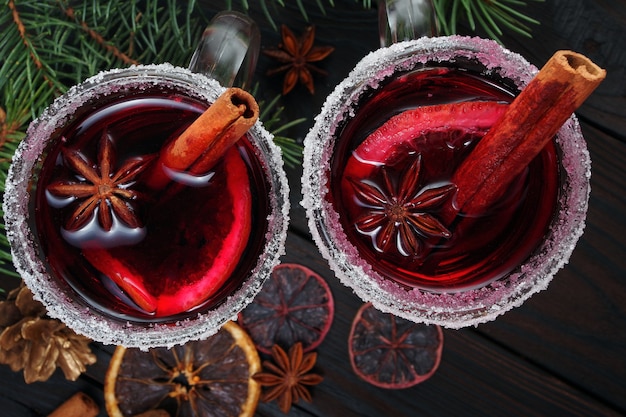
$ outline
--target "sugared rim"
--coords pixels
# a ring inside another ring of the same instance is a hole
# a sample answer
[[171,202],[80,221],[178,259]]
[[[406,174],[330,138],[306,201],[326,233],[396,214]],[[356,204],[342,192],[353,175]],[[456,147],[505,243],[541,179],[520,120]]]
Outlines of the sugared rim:
[[371,302],[378,309],[413,321],[440,325],[451,328],[467,327],[492,320],[514,307],[519,306],[532,295],[546,288],[556,272],[566,264],[584,228],[589,195],[590,159],[577,119],[573,114],[558,133],[557,142],[561,152],[562,189],[567,191],[560,196],[558,212],[551,224],[547,239],[539,250],[523,265],[506,278],[479,289],[464,292],[439,294],[415,289],[408,291],[377,273],[358,254],[357,250],[348,240],[339,221],[339,216],[327,198],[329,188],[328,173],[335,145],[333,136],[342,120],[357,111],[354,105],[364,91],[376,88],[380,82],[391,76],[397,71],[409,70],[427,62],[445,62],[460,57],[479,60],[490,71],[510,80],[520,87],[525,86],[539,70],[521,56],[502,47],[494,41],[470,37],[452,36],[450,37],[426,38],[399,43],[375,51],[364,57],[328,97],[304,141],[304,157],[302,182],[303,202],[312,235],[321,253],[342,283],[351,288],[362,300]]
[[149,325],[115,320],[88,308],[62,289],[58,283],[48,275],[44,264],[37,255],[33,235],[29,227],[29,199],[18,197],[27,195],[34,169],[44,153],[45,141],[56,128],[64,123],[70,114],[97,94],[111,94],[130,87],[150,83],[169,83],[191,95],[211,103],[226,89],[213,80],[185,69],[166,64],[155,65],[142,65],[102,72],[73,87],[64,95],[56,99],[29,127],[26,137],[20,144],[13,158],[6,182],[3,205],[7,234],[15,267],[36,298],[45,305],[50,316],[57,318],[77,332],[99,342],[145,349],[152,347],[169,347],[192,340],[203,339],[215,333],[222,325],[236,316],[256,295],[284,252],[289,213],[289,190],[280,149],[273,143],[273,137],[258,121],[249,131],[255,151],[263,163],[271,189],[269,196],[271,214],[268,218],[268,224],[265,248],[255,267],[243,284],[220,305],[196,316],[172,323],[154,324]]

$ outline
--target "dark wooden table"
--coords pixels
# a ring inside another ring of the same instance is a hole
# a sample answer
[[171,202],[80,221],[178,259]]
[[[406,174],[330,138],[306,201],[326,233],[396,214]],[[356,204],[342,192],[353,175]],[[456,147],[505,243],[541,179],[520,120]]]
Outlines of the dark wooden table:
[[[626,107],[626,0],[550,0],[543,3],[531,2],[525,12],[542,23],[533,28],[534,39],[504,36],[504,44],[539,67],[558,49],[571,49],[585,54],[608,71],[608,78],[577,112],[593,161],[592,191],[586,230],[569,263],[555,278],[549,288],[494,322],[463,330],[444,330],[445,342],[442,363],[433,378],[413,388],[395,391],[376,388],[359,379],[352,371],[348,358],[347,339],[351,321],[361,301],[337,281],[311,241],[300,202],[300,169],[289,170],[292,193],[292,218],[285,261],[303,263],[324,276],[331,285],[336,303],[336,315],[329,336],[319,348],[318,368],[325,378],[324,382],[313,389],[313,403],[301,403],[290,410],[292,416],[570,416],[626,416]],[[329,71],[329,76],[316,79],[316,94],[312,97],[300,86],[283,100],[288,116],[309,118],[292,134],[301,139],[309,128],[325,97],[362,56],[378,46],[376,9],[364,10],[352,0],[335,1],[335,8],[327,5],[325,16],[314,5],[307,7],[310,22],[317,26],[317,44],[335,46],[336,52],[319,65]],[[0,366],[0,416],[25,417],[46,415],[76,391],[85,391],[103,407],[103,379],[113,347],[93,344],[98,360],[77,382],[67,382],[59,371],[46,383],[25,384],[21,373],[14,373],[6,366]],[[307,25],[294,4],[272,12],[278,23],[286,23],[298,33]],[[271,96],[280,90],[281,78],[269,79],[263,75],[274,63],[262,57],[257,70],[264,94]],[[260,404],[258,416],[278,416],[282,414],[274,404]],[[263,46],[275,46],[279,41],[278,32],[263,30]],[[16,281],[2,277],[0,284],[4,287],[15,285]],[[252,16],[261,22],[265,20],[260,14]]]

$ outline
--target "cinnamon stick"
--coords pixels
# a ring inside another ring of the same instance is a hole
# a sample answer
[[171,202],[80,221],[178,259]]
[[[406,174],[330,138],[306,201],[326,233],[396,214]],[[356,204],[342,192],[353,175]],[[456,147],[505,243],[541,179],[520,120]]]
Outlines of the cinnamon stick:
[[458,187],[455,208],[464,213],[481,213],[500,197],[509,184],[541,151],[554,136],[569,117],[584,101],[606,76],[606,72],[583,55],[570,51],[557,51],[520,94],[510,105],[502,117],[496,122],[459,167],[451,180]]
[[146,185],[151,188],[157,190],[163,189],[171,180],[167,173],[168,170],[175,172],[185,172],[198,175],[208,172],[224,153],[251,128],[258,118],[259,114],[258,105],[253,97],[245,91],[238,88],[229,88],[195,121],[178,137],[167,143],[160,152],[158,160],[150,175],[146,180]]
[[79,391],[63,403],[47,417],[96,417],[99,413],[99,408],[93,399],[86,394]]

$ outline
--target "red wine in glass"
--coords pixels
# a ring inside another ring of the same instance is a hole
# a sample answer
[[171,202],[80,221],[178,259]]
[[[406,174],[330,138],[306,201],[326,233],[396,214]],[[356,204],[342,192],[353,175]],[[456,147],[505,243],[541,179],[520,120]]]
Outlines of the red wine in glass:
[[[212,170],[201,177],[178,173],[170,186],[175,192],[149,190],[141,181],[155,160],[151,156],[157,154],[165,142],[179,134],[205,110],[205,104],[173,92],[155,89],[134,96],[110,98],[104,97],[94,104],[98,109],[79,118],[59,132],[60,139],[50,151],[39,175],[36,219],[40,242],[53,274],[70,286],[88,303],[115,317],[154,320],[167,319],[217,303],[241,283],[254,264],[263,245],[269,208],[262,196],[267,194],[269,185],[265,182],[261,162],[257,159],[247,138],[240,139],[234,150]],[[115,153],[111,174],[123,167],[125,162],[136,160],[148,167],[119,188],[134,190],[138,194],[122,203],[133,205],[133,215],[141,226],[131,227],[109,207],[95,206],[87,214],[86,224],[68,230],[68,219],[84,200],[70,195],[55,195],[48,186],[61,181],[79,186],[88,183],[63,154],[70,149],[102,173],[98,153],[104,135]],[[224,245],[243,246],[241,257],[221,287],[212,294],[195,294],[203,289],[202,281],[213,267],[219,268],[220,257],[232,255]],[[110,276],[125,273],[134,277],[153,299],[154,312],[136,304]],[[114,221],[111,230],[104,230],[98,220],[99,210],[111,210]],[[231,229],[240,227],[247,222],[251,235],[231,236]],[[243,173],[242,178],[231,179],[238,173]],[[242,242],[236,241],[237,236],[246,240]]]
[[[446,205],[453,204],[454,192],[452,188],[434,205],[428,202],[428,191],[445,188],[451,185],[451,178],[460,163],[487,131],[453,126],[449,129],[428,130],[426,123],[424,136],[399,143],[392,137],[383,145],[397,150],[387,152],[371,151],[363,142],[373,130],[394,116],[406,110],[426,106],[465,102],[511,102],[513,93],[483,77],[453,68],[442,67],[413,71],[394,78],[373,96],[360,104],[358,114],[347,122],[338,135],[338,144],[331,168],[332,202],[340,217],[343,228],[364,259],[385,277],[407,286],[442,292],[460,291],[483,286],[508,274],[528,257],[540,243],[552,219],[558,193],[558,170],[554,145],[550,145],[512,184],[498,202],[485,213],[472,213],[472,218],[457,218],[447,229],[447,236],[432,235],[419,224],[419,216],[427,215],[439,220]],[[386,199],[372,201],[367,192],[355,182],[361,182]],[[348,159],[352,165],[350,171],[357,178],[352,178],[344,169]],[[407,170],[419,159],[419,172]],[[410,236],[418,245],[403,244]],[[394,210],[406,212],[406,216],[393,214]],[[351,156],[360,147],[358,157]],[[482,111],[475,117],[482,117],[486,112]],[[424,211],[419,206],[428,203]]]

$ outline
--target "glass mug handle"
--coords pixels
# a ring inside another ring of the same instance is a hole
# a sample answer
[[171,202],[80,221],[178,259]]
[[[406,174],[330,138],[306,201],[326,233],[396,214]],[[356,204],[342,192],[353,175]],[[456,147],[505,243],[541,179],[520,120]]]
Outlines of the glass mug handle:
[[431,0],[379,0],[378,5],[378,17],[380,44],[381,47],[389,46],[394,43],[406,40],[416,39],[423,36],[437,36],[439,32],[438,23],[434,6]]
[[211,21],[204,31],[201,39],[190,61],[189,70],[209,76],[217,81],[225,87],[237,86],[245,89],[250,88],[260,49],[260,31],[254,20],[244,14],[232,11],[225,11],[217,14]]

